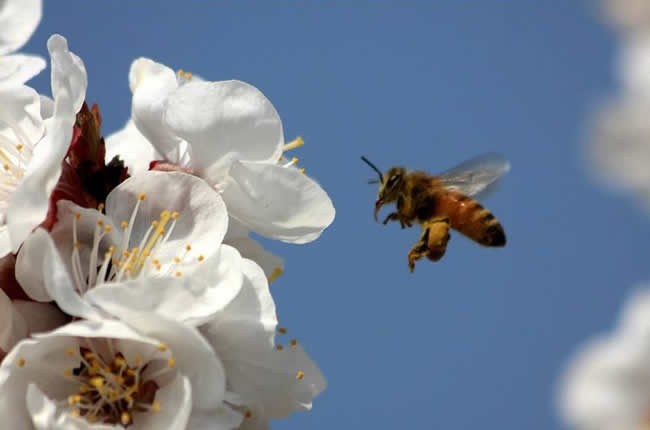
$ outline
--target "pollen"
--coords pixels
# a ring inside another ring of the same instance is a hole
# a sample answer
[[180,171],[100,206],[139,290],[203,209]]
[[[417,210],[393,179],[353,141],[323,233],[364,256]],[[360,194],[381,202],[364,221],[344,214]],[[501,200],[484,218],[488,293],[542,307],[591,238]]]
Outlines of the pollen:
[[174,211],[171,215],[172,219],[177,220],[180,215],[180,213],[176,211]]
[[17,151],[21,151],[23,148],[24,147],[23,144],[16,144],[15,147]]
[[17,366],[22,368],[23,367],[25,366],[26,362],[26,360],[22,357],[18,359]]
[[9,164],[6,164],[6,162],[3,166],[4,170],[6,171],[10,170],[10,168]]
[[306,173],[306,169],[304,168],[300,168],[299,171],[300,173],[304,174]]
[[152,411],[157,412],[159,412],[161,410],[161,406],[159,402],[154,402],[151,407]]
[[176,364],[176,361],[174,357],[170,357],[168,360],[168,367],[170,368],[174,368]]
[[105,232],[109,233],[110,231],[111,233],[112,227],[110,225],[106,225],[104,228]]
[[304,372],[299,370],[296,374],[296,379],[301,380],[304,378],[305,374]]
[[280,351],[281,350],[283,350],[283,345],[281,344],[277,344],[276,347],[276,349]]
[[176,277],[180,277],[182,276],[182,272],[178,271],[176,273],[175,271],[175,275]]
[[144,201],[146,199],[146,195],[145,193],[141,193],[140,195],[139,193],[139,199],[140,201]]
[[158,348],[159,351],[166,351],[167,349],[167,348],[166,344],[162,343],[159,343]]
[[291,339],[290,341],[290,345],[292,346],[296,346],[297,344],[297,340],[295,339]]
[[178,77],[182,77],[184,74],[185,73],[183,69],[178,69],[177,74],[180,76]]
[[286,334],[287,333],[287,329],[284,327],[279,327],[277,330],[278,332],[282,334]]
[[126,229],[128,227],[128,223],[127,221],[123,221],[120,224],[120,226],[122,229]]
[[97,210],[101,212],[102,211],[103,211],[105,207],[104,203],[99,203],[97,207]]
[[284,145],[283,150],[283,151],[287,151],[293,149],[303,146],[305,143],[302,137],[298,136],[292,141]]
[[269,283],[273,282],[283,274],[283,269],[280,267],[278,267],[274,269],[272,273],[268,278]]
[[244,414],[245,418],[251,418],[252,416],[252,411],[249,409],[247,409]]
[[186,251],[190,251],[192,248],[191,249],[191,245],[188,244],[188,245],[185,246]]
[[184,75],[185,79],[189,79],[187,80],[191,79],[192,75],[190,72],[186,72]]
[[200,262],[204,261],[205,257],[203,255],[199,255],[197,259]]
[[81,213],[77,212],[74,215],[74,217],[78,220],[80,219],[81,215]]

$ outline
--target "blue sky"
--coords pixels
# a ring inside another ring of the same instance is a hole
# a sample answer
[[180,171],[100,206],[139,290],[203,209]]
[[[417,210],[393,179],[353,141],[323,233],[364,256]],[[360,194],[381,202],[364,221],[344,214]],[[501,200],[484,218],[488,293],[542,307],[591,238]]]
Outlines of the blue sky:
[[[558,376],[572,351],[585,339],[612,326],[624,297],[637,282],[650,278],[647,265],[649,221],[632,200],[604,190],[584,163],[586,115],[617,88],[613,63],[617,45],[613,32],[602,23],[596,2],[460,1],[305,2],[93,1],[46,2],[43,21],[24,51],[46,55],[46,39],[56,32],[68,37],[70,48],[84,59],[89,75],[88,101],[100,103],[105,135],[121,127],[131,113],[127,75],[131,61],[142,55],[212,80],[241,79],[258,87],[269,97],[281,115],[288,140],[301,134],[308,144],[294,152],[303,167],[327,189],[337,209],[336,221],[317,242],[302,246],[267,242],[267,246],[287,260],[286,274],[272,286],[282,324],[303,343],[328,377],[329,389],[316,400],[314,410],[274,424],[274,429],[393,428],[441,429],[496,428],[507,430],[561,429],[552,399]],[[406,254],[420,232],[373,223],[372,212],[376,189],[365,182],[375,174],[358,157],[365,154],[383,170],[395,164],[437,172],[484,151],[501,151],[513,166],[498,192],[484,202],[504,224],[509,243],[505,249],[485,249],[453,233],[446,257],[436,265],[422,260],[413,275],[407,271]],[[49,93],[49,71],[31,81],[38,90]]]

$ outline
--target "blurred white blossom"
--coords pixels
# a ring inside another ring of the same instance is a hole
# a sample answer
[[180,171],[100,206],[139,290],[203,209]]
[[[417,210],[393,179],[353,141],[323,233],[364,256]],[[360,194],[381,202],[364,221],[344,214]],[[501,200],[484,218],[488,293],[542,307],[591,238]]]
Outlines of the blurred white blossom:
[[645,286],[630,297],[625,305],[619,322],[611,332],[593,339],[577,351],[563,376],[559,398],[559,407],[567,423],[577,430],[638,430],[650,428],[650,289]]

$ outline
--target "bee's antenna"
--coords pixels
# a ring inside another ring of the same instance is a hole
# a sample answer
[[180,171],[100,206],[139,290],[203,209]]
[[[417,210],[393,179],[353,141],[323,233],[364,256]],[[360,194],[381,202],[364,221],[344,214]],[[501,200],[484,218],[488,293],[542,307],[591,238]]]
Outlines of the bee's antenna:
[[361,159],[367,164],[374,170],[378,173],[379,177],[379,182],[377,183],[381,183],[383,180],[383,176],[380,170],[364,156],[361,156]]
[[376,179],[370,179],[372,180],[368,180],[368,184],[377,184],[380,182]]

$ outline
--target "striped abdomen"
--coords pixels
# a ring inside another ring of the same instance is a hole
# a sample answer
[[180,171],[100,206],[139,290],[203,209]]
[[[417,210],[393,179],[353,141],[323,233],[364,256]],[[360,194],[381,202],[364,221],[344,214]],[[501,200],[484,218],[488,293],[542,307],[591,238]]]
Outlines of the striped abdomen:
[[454,192],[443,192],[438,197],[436,212],[449,217],[451,227],[484,246],[499,247],[505,246],[506,240],[504,231],[500,223],[492,213],[475,200],[462,194]]

